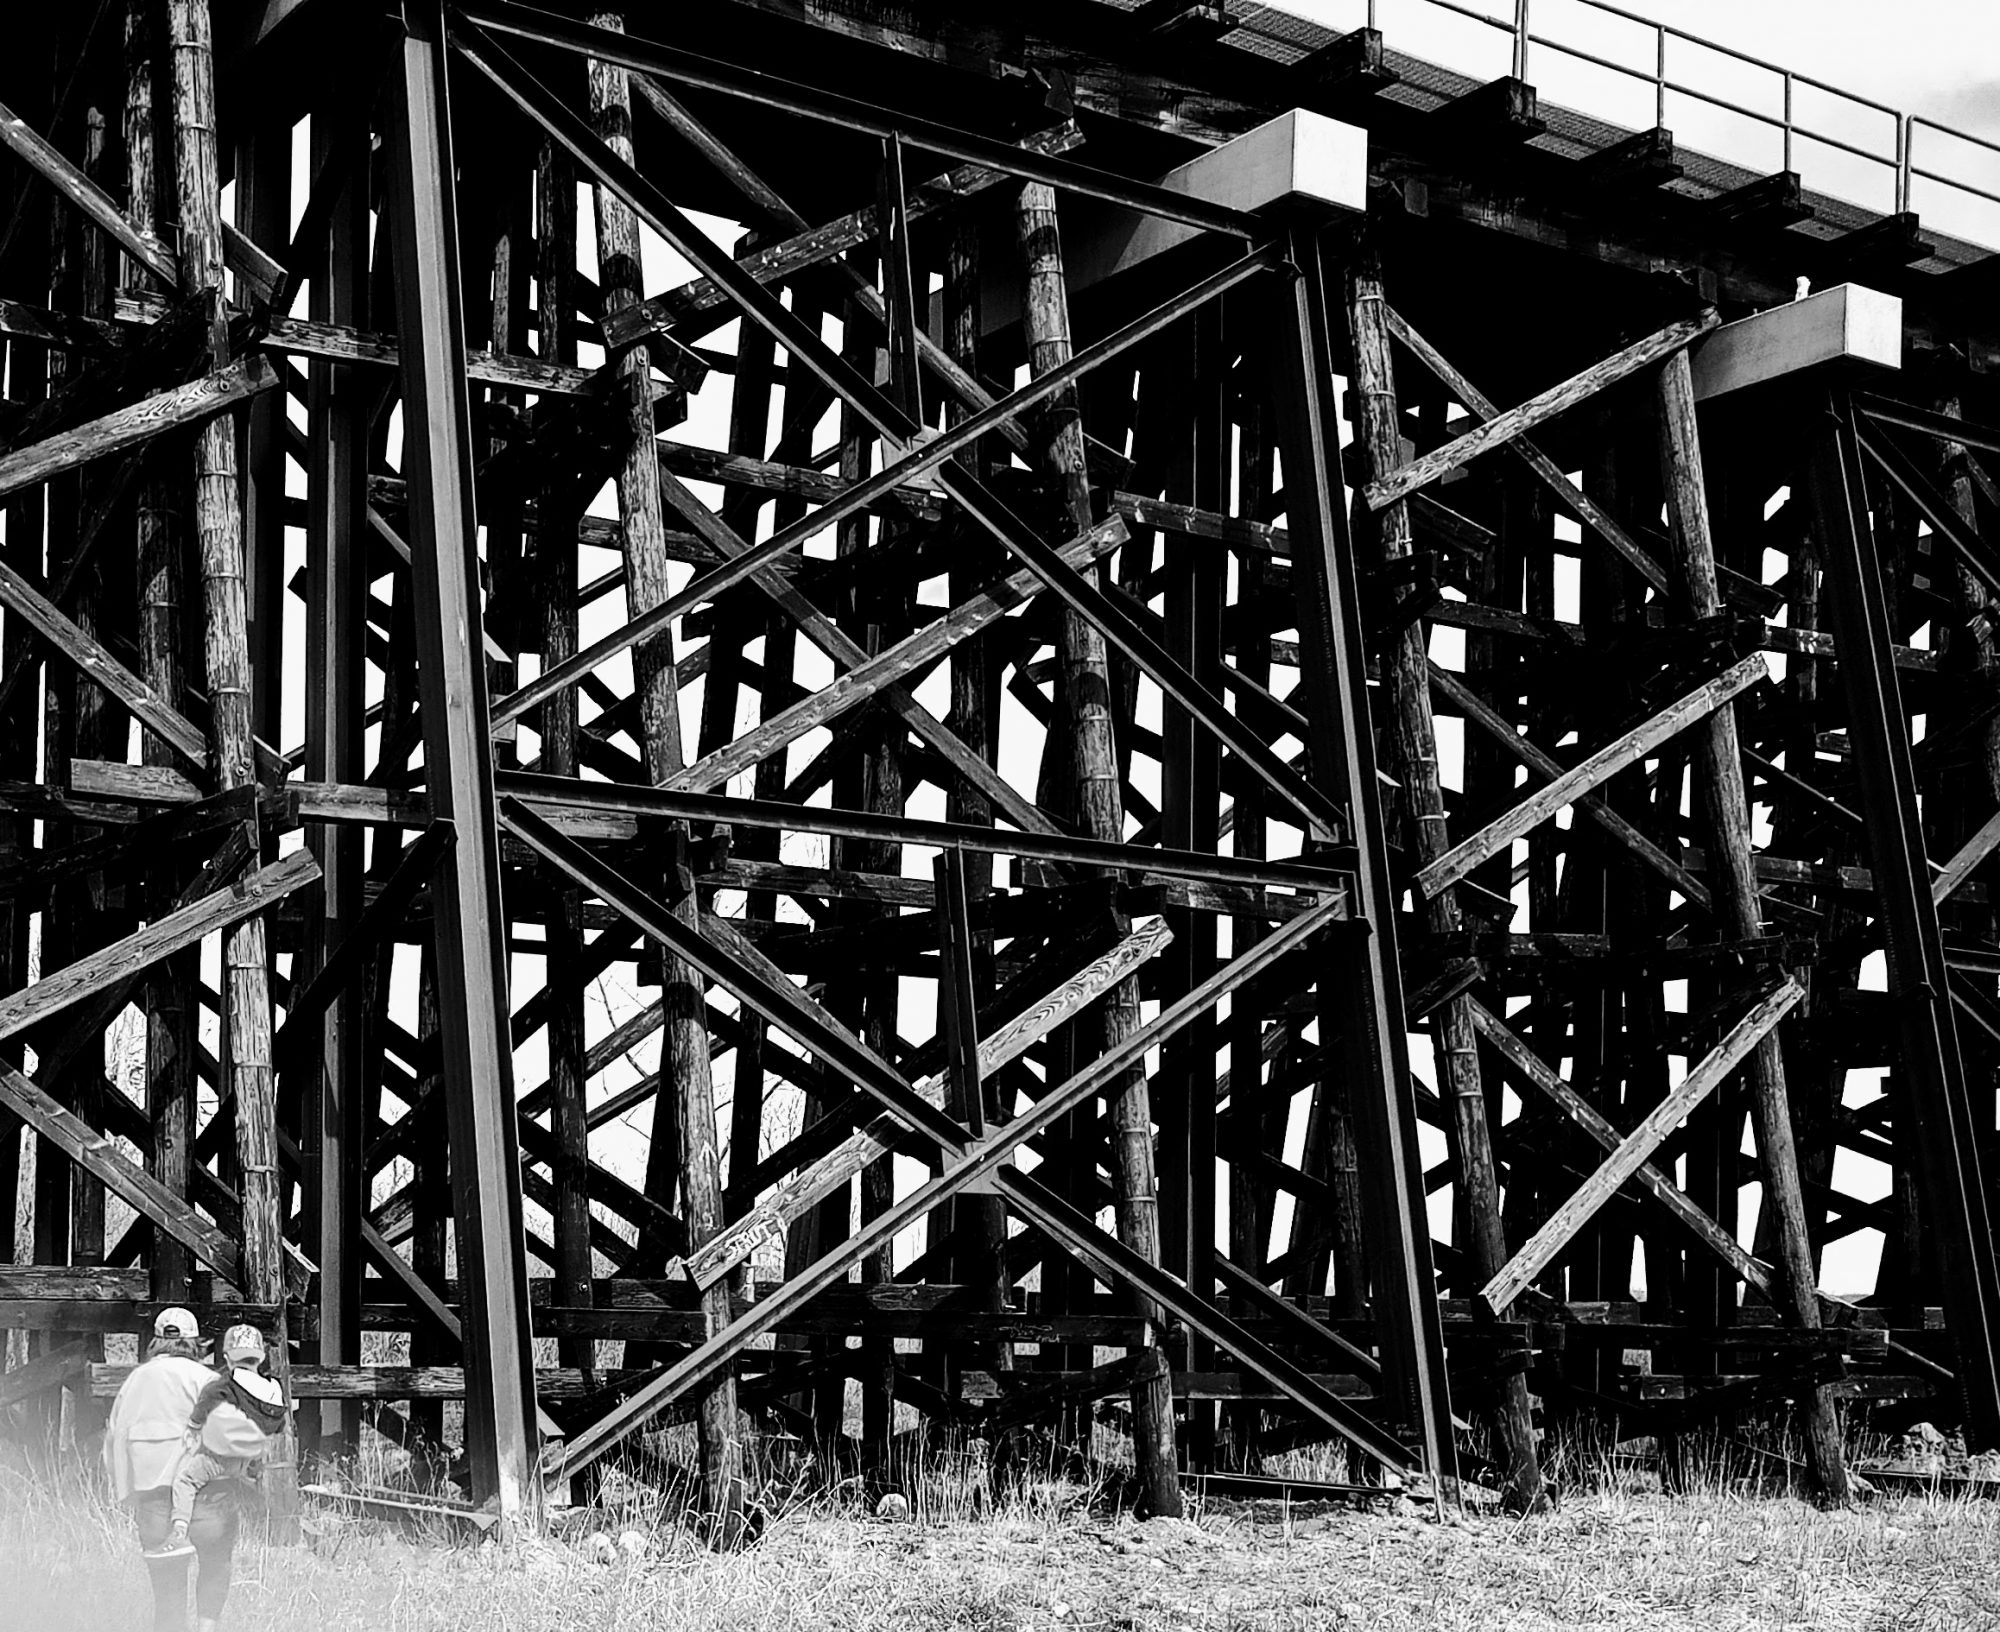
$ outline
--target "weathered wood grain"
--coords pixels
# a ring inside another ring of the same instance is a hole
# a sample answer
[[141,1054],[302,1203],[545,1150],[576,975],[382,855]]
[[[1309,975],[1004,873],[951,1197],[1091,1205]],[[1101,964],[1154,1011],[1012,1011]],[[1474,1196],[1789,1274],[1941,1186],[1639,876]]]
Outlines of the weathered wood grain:
[[279,385],[278,375],[262,357],[246,357],[191,383],[162,392],[36,443],[0,455],[0,496],[48,480],[53,476],[173,430],[200,423]]
[[1720,323],[1719,316],[1711,310],[1698,318],[1674,323],[1550,388],[1513,409],[1496,414],[1441,447],[1374,480],[1362,490],[1369,508],[1377,511],[1408,496],[1477,457],[1502,446],[1619,380],[1685,347]]
[[110,1141],[94,1131],[15,1068],[0,1062],[0,1101],[20,1120],[156,1226],[165,1231],[220,1276],[235,1283],[240,1277],[240,1256],[235,1242],[122,1154]]
[[1791,979],[1760,1000],[1619,1145],[1588,1181],[1566,1200],[1502,1270],[1481,1289],[1480,1295],[1497,1313],[1509,1307],[1601,1207],[1642,1166],[1667,1135],[1743,1061],[1767,1033],[1806,995],[1803,986]]
[[76,1003],[133,971],[265,910],[320,876],[317,864],[305,851],[298,851],[245,877],[232,887],[169,914],[112,945],[54,971],[20,991],[0,999],[0,1038],[13,1036]]
[[[791,1177],[767,1198],[675,1268],[701,1286],[712,1285],[768,1241],[779,1239],[792,1221],[874,1161],[891,1152],[902,1124],[884,1113],[825,1158]],[[1163,921],[1155,919],[980,1043],[978,1056],[982,1076],[993,1074],[1170,945],[1173,936]],[[947,1084],[942,1072],[916,1083],[918,1093],[943,1109]]]
[[1416,873],[1414,882],[1426,898],[1450,886],[1569,804],[1763,680],[1770,674],[1762,654],[1752,654],[1634,729],[1602,747],[1571,770],[1540,789],[1498,819]]
[[95,181],[14,113],[0,105],[0,145],[4,145],[59,192],[68,201],[171,289],[179,285],[179,272],[172,255],[156,236],[135,226]]

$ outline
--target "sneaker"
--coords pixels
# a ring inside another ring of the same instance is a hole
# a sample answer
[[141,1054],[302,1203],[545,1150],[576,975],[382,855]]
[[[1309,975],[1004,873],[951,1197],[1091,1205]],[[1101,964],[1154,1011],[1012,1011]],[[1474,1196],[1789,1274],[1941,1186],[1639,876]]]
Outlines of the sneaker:
[[168,1560],[192,1556],[196,1550],[185,1538],[171,1535],[160,1543],[143,1549],[143,1556],[149,1560]]

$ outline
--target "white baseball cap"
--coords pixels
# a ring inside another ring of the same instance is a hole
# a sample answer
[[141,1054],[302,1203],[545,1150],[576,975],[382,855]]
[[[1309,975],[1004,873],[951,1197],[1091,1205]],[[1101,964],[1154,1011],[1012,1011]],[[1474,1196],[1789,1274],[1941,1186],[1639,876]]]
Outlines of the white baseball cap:
[[154,1324],[154,1333],[157,1338],[199,1341],[199,1328],[195,1315],[188,1309],[176,1306],[161,1311],[156,1317]]

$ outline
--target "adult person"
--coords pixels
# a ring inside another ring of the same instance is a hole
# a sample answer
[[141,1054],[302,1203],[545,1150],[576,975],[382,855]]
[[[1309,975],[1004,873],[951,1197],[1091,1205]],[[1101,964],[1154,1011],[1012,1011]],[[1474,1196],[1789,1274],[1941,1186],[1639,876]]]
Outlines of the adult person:
[[154,1632],[186,1632],[189,1563],[196,1569],[197,1632],[215,1632],[230,1588],[239,1522],[235,1506],[224,1486],[204,1491],[196,1503],[188,1533],[195,1557],[167,1552],[167,1541],[172,1518],[172,1486],[182,1458],[192,1414],[201,1392],[219,1378],[201,1359],[203,1346],[194,1314],[183,1308],[168,1308],[157,1316],[145,1360],[129,1375],[114,1399],[104,1439],[104,1457],[116,1499],[131,1510],[154,1594]]

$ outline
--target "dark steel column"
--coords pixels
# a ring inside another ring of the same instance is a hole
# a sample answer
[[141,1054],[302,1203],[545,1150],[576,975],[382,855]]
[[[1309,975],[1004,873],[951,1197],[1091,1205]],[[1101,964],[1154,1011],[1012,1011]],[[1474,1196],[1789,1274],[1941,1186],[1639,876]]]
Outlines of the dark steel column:
[[[364,780],[365,534],[360,529],[366,506],[367,386],[356,369],[316,359],[309,370],[307,455],[306,775],[315,782],[357,783]],[[333,997],[322,1020],[317,1068],[308,1080],[305,1118],[313,1193],[306,1216],[318,1220],[314,1257],[320,1268],[317,1350],[322,1365],[360,1362],[360,1226],[365,1200],[363,1170],[364,1014],[361,985],[354,979]],[[364,330],[368,235],[368,136],[323,103],[314,122],[314,173],[337,158],[334,141],[351,145],[350,184],[332,215],[327,240],[309,264],[311,318]],[[307,979],[343,941],[362,910],[362,832],[341,826],[315,825],[306,834],[325,881],[309,937]],[[321,1431],[353,1445],[360,1421],[358,1401],[323,1405]]]
[[1847,695],[1850,737],[1887,955],[1889,995],[1897,1017],[1903,1067],[1896,1084],[1913,1113],[1926,1210],[1934,1222],[1942,1262],[1946,1323],[1956,1345],[1968,1436],[1975,1449],[2000,1446],[2000,1281],[1980,1149],[1994,1122],[1990,1084],[1975,1098],[1966,1080],[1920,818],[1908,730],[1891,648],[1892,638],[1851,408],[1843,392],[1828,401],[1826,422],[1815,430],[1809,465],[1809,487],[1842,683]]
[[1441,1480],[1455,1473],[1450,1407],[1407,1047],[1396,930],[1396,891],[1390,879],[1368,702],[1353,549],[1335,464],[1338,442],[1332,419],[1332,356],[1322,257],[1316,236],[1299,229],[1290,240],[1295,271],[1274,319],[1273,345],[1281,366],[1277,404],[1311,737],[1308,753],[1316,787],[1349,812],[1356,881],[1353,915],[1368,924],[1370,933],[1339,939],[1335,964],[1320,979],[1322,1043],[1346,1075],[1361,1154],[1372,1287],[1391,1421],[1421,1445],[1426,1465]]
[[458,841],[434,878],[439,1018],[463,1309],[467,1439],[475,1501],[497,1497],[503,1521],[521,1518],[533,1504],[536,1472],[532,1359],[507,998],[507,964],[483,648],[472,459],[445,44],[438,7],[414,2],[403,8],[408,34],[394,69],[391,181],[396,303],[404,395],[404,471],[408,484],[427,786],[435,817],[457,824]]

